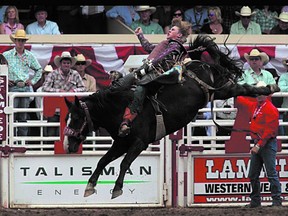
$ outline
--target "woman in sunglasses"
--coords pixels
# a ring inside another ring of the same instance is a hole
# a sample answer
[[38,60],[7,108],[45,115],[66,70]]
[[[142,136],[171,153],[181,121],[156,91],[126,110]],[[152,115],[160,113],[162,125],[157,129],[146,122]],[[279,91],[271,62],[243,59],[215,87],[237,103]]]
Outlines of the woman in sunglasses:
[[208,16],[209,22],[203,25],[201,29],[200,28],[200,33],[213,34],[229,34],[229,30],[222,22],[221,11],[219,7],[215,6],[216,7],[209,7],[208,10]]
[[[171,22],[172,23],[172,20],[175,18],[177,18],[181,20],[182,21],[184,21],[184,9],[183,11],[182,7],[173,7],[172,9],[172,13]],[[172,27],[172,24],[171,24],[165,27],[164,28],[164,33],[167,34]],[[192,30],[191,28],[191,32],[192,34]]]

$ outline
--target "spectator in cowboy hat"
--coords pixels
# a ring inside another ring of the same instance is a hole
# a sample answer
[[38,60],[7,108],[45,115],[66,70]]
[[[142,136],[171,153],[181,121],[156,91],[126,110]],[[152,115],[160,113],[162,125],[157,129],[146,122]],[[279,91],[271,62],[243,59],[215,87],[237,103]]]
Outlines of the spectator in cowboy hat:
[[156,8],[155,7],[151,7],[147,5],[145,6],[137,6],[135,10],[139,13],[140,19],[132,22],[131,26],[131,30],[132,29],[136,31],[139,28],[141,28],[144,34],[164,34],[163,28],[157,23],[152,21],[151,19],[151,15],[156,11]]
[[66,51],[63,51],[60,57],[58,54],[54,59],[54,63],[56,66],[58,68],[48,75],[44,83],[43,84],[43,91],[48,92],[85,92],[86,90],[85,86],[81,77],[77,71],[72,69],[71,69],[75,64],[78,60],[76,58],[71,56],[70,52]]
[[268,85],[272,84],[276,84],[276,82],[271,73],[263,68],[263,65],[267,64],[269,61],[269,57],[265,52],[261,52],[257,49],[255,48],[251,50],[249,54],[248,53],[244,53],[244,57],[248,63],[249,64],[249,68],[247,68],[244,72],[242,76],[237,83],[241,84],[248,83],[246,84],[254,85],[258,83],[259,81],[263,81]]
[[77,60],[75,66],[76,71],[79,73],[83,81],[87,91],[90,92],[96,92],[97,88],[96,87],[96,79],[92,76],[86,73],[85,70],[90,64],[91,66],[92,60],[90,59],[86,59],[84,55],[82,54],[77,54],[76,58]]
[[251,16],[253,16],[257,13],[256,12],[252,12],[249,6],[243,6],[240,11],[241,12],[235,11],[235,14],[240,17],[240,20],[236,22],[231,25],[230,34],[262,34],[260,25],[257,23],[253,21],[251,21]]
[[27,34],[31,34],[48,35],[59,35],[60,33],[59,28],[57,23],[49,20],[47,20],[48,13],[47,11],[47,7],[43,6],[37,6],[34,11],[36,21],[27,25],[26,30]]
[[278,18],[277,16],[274,18],[278,20],[278,25],[274,26],[271,30],[270,34],[288,34],[288,12],[281,12]]
[[[29,92],[33,91],[32,85],[34,85],[41,77],[42,68],[40,64],[34,54],[25,48],[26,41],[30,38],[26,34],[25,30],[21,29],[17,29],[15,33],[10,35],[10,39],[15,43],[15,47],[7,51],[3,52],[3,56],[4,56],[8,63],[8,76],[9,92]],[[14,108],[28,108],[30,103],[30,97],[16,97],[14,101]],[[26,112],[19,112],[14,115],[16,121],[21,122],[26,122],[28,116]],[[17,136],[28,136],[28,127],[18,127],[17,130]],[[34,73],[30,73],[31,70]]]
[[[48,74],[43,84],[42,91],[47,92],[87,92],[83,81],[80,75],[77,71],[72,69],[72,68],[78,60],[76,58],[71,56],[70,52],[66,51],[63,51],[60,57],[58,54],[54,59],[54,64],[56,65],[57,69]],[[50,127],[47,131],[47,136],[59,136],[59,127]],[[60,113],[56,112],[53,117],[48,117],[48,122],[60,122]]]

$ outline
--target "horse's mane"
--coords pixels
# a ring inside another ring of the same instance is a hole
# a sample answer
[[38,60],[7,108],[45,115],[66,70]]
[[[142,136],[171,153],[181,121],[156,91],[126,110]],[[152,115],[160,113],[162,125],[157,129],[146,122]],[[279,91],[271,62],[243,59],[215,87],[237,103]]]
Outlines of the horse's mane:
[[241,60],[239,59],[233,59],[228,56],[232,53],[231,52],[225,45],[226,48],[225,53],[220,50],[218,46],[214,41],[214,40],[211,36],[204,34],[200,34],[192,41],[190,41],[189,46],[188,53],[189,57],[193,60],[201,60],[201,56],[203,52],[207,51],[214,61],[218,67],[220,66],[227,70],[223,70],[221,71],[225,71],[231,75],[229,76],[233,75],[234,79],[241,77],[243,72],[242,67],[243,69],[243,64]]
[[125,91],[121,90],[116,90],[118,89],[111,90],[111,88],[107,87],[106,88],[99,90],[96,92],[83,98],[84,101],[89,100],[89,101],[93,101],[97,106],[99,109],[103,109],[105,108],[107,103],[111,103],[110,107],[112,108],[122,105],[120,104],[124,104],[127,105],[130,100],[132,100],[132,97],[133,95],[130,90]]

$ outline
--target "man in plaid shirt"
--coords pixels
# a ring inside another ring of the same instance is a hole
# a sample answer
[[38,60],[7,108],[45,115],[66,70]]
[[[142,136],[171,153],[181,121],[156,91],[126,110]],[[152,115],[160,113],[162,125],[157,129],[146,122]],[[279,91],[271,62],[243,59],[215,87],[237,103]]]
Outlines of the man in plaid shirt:
[[[83,81],[79,73],[75,70],[71,69],[75,64],[77,60],[76,57],[71,56],[70,52],[65,51],[59,56],[57,55],[54,59],[54,64],[56,65],[57,69],[48,74],[44,82],[42,87],[42,91],[47,92],[87,92]],[[59,136],[59,127],[52,127],[47,130],[47,136]],[[48,118],[48,122],[60,122],[60,116],[57,111],[54,116]]]

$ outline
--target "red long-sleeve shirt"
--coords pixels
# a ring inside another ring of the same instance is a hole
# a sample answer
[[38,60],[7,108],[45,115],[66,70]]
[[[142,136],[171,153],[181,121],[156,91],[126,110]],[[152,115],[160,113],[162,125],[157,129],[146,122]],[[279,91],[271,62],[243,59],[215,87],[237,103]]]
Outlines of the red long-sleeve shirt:
[[[271,101],[267,98],[263,103],[259,104],[259,105],[258,109],[257,106],[258,104],[256,100],[252,100],[249,98],[241,96],[238,96],[236,100],[238,101],[236,102],[246,106],[249,111],[250,121],[250,130],[253,132],[257,133],[260,137],[261,138],[258,142],[259,146],[264,146],[269,139],[272,138],[276,137],[278,133],[279,121],[279,112],[277,108],[273,105]],[[252,139],[259,139],[259,138],[256,134],[252,133],[250,133]]]

